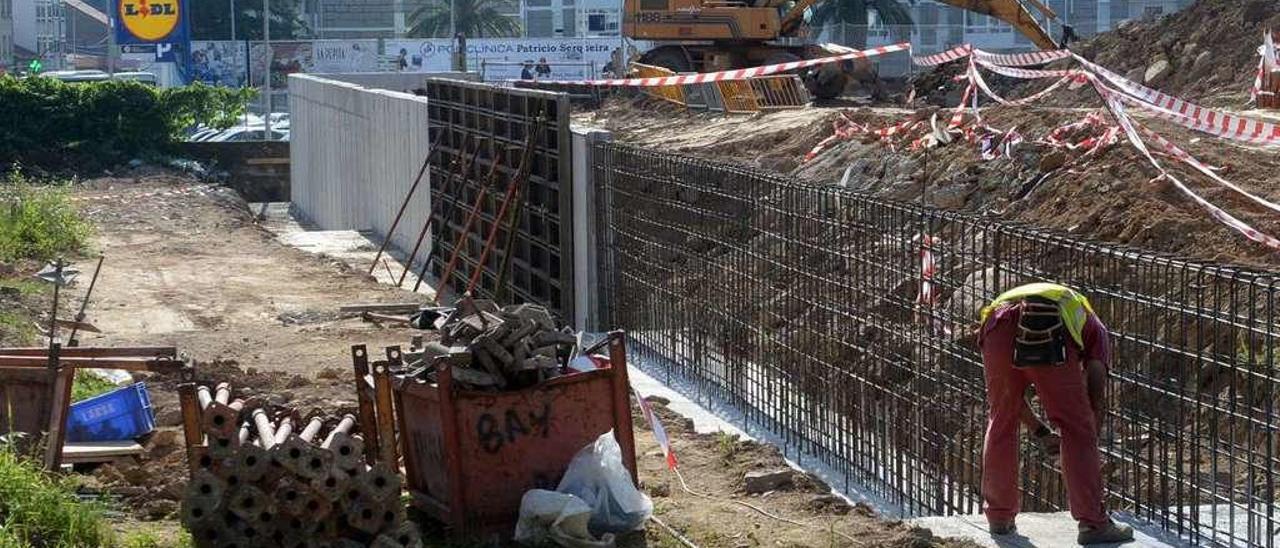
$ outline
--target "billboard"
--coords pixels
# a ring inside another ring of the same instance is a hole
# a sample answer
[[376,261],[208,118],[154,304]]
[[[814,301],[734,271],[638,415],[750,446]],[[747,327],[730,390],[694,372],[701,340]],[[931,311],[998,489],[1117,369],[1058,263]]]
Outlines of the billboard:
[[[270,66],[271,89],[286,89],[288,75],[294,73],[325,73],[372,72],[377,70],[377,40],[316,40],[310,41],[272,42]],[[262,43],[253,43],[250,49],[250,85],[260,87],[264,84],[268,63],[266,49]]]
[[[507,39],[472,39],[467,42],[467,69],[483,72],[484,80],[533,79],[574,80],[599,76],[610,61],[613,52],[621,46],[620,38],[511,38]],[[450,39],[420,39],[416,40],[386,40],[386,55],[392,59],[392,70],[411,72],[442,72],[451,70],[451,58],[457,46]]]
[[248,83],[248,62],[247,43],[242,41],[192,41],[189,70],[189,76],[192,81],[199,81],[207,84],[234,87],[245,87]]

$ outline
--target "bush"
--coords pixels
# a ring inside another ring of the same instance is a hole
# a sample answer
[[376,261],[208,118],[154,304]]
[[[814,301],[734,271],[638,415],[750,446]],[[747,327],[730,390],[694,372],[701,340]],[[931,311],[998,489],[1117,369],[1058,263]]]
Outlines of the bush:
[[0,547],[109,546],[115,544],[114,534],[103,519],[101,507],[97,504],[82,502],[72,494],[74,486],[45,473],[33,462],[22,458],[4,445],[0,444]]
[[23,259],[49,260],[65,254],[79,252],[84,248],[91,234],[91,227],[81,216],[71,200],[64,183],[38,185],[24,176],[21,171],[15,169],[0,181],[0,262],[12,262]]
[[62,170],[73,165],[80,168],[114,165],[127,160],[166,152],[183,137],[185,131],[200,123],[224,129],[233,125],[255,93],[252,89],[234,89],[196,84],[184,87],[160,89],[135,81],[124,80],[70,84],[51,78],[38,77],[21,79],[11,76],[0,76],[0,131],[0,166],[18,162],[53,170]]

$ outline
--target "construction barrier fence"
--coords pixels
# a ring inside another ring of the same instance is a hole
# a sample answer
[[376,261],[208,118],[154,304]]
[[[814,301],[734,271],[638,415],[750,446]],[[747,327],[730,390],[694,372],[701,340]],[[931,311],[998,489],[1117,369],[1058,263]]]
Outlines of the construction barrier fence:
[[[1280,278],[1272,274],[1083,240],[1041,229],[884,199],[746,168],[604,142],[593,145],[603,310],[612,325],[629,331],[641,359],[663,365],[669,381],[689,382],[701,396],[730,402],[754,424],[779,435],[792,459],[811,455],[844,474],[846,491],[856,486],[910,516],[980,513],[981,457],[986,416],[983,371],[974,333],[979,309],[1003,290],[1029,281],[1055,281],[1083,291],[1112,332],[1112,384],[1101,439],[1109,509],[1129,512],[1199,544],[1272,547],[1277,544],[1278,437],[1276,352],[1280,337]],[[1025,511],[1066,510],[1066,497],[1057,462],[1028,440],[1021,470]]]

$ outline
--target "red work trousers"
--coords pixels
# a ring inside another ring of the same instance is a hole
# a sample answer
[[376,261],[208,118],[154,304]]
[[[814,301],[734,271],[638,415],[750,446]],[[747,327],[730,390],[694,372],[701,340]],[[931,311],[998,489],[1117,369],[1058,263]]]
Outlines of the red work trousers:
[[1012,362],[1017,315],[991,316],[981,339],[988,403],[988,425],[984,444],[982,486],[986,517],[993,522],[1011,522],[1020,510],[1019,469],[1019,428],[1025,390],[1029,384],[1033,385],[1050,422],[1060,433],[1062,467],[1072,516],[1084,525],[1105,525],[1109,520],[1104,511],[1099,449],[1097,445],[1097,426],[1088,395],[1080,354],[1074,345],[1068,345],[1067,362],[1061,366],[1047,367],[1015,368]]

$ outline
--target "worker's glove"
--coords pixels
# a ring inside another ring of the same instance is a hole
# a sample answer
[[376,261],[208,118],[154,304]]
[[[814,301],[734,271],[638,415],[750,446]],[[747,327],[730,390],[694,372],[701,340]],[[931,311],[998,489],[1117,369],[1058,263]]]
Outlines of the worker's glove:
[[1046,426],[1042,425],[1033,434],[1033,436],[1042,449],[1048,456],[1055,457],[1060,454],[1060,450],[1061,438]]

